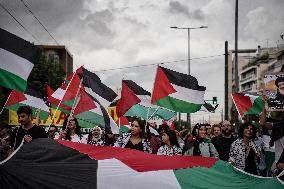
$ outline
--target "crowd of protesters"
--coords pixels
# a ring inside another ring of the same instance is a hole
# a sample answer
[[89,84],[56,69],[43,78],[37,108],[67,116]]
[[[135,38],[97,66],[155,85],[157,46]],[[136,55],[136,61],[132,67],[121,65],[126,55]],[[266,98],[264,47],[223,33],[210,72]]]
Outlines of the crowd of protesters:
[[[167,124],[163,124],[158,127],[145,121],[135,118],[131,122],[129,132],[118,135],[110,133],[105,133],[105,129],[96,126],[88,133],[83,134],[77,119],[72,116],[67,116],[61,129],[53,125],[49,127],[47,133],[43,128],[32,123],[32,111],[30,107],[26,106],[21,106],[17,112],[20,125],[11,130],[9,125],[5,122],[1,122],[0,127],[0,142],[1,160],[6,158],[15,150],[20,146],[37,138],[48,138],[58,140],[65,140],[99,146],[110,146],[135,149],[143,152],[169,156],[176,155],[196,156],[213,157],[230,163],[235,167],[251,174],[263,176],[272,176],[284,170],[284,156],[283,152],[284,136],[283,124],[284,116],[282,111],[278,120],[268,120],[266,117],[266,110],[264,108],[257,128],[255,123],[247,122],[242,123],[237,132],[232,124],[226,120],[218,124],[213,125],[207,124],[197,124],[193,127],[191,133],[188,129],[180,130],[181,131],[171,129]],[[267,161],[268,148],[275,145],[275,162],[273,167]],[[265,144],[267,136],[271,138],[269,145]],[[269,135],[265,135],[268,128],[273,132]],[[151,129],[156,129],[156,133],[151,132]]]

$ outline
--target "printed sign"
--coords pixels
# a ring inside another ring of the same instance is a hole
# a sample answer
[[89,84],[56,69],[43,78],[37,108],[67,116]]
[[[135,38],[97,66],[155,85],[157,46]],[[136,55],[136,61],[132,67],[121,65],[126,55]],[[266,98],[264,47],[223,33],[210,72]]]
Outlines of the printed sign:
[[270,111],[280,111],[284,110],[284,73],[278,73],[280,74],[272,75],[265,75],[264,77],[265,89],[265,93],[268,98],[268,107]]

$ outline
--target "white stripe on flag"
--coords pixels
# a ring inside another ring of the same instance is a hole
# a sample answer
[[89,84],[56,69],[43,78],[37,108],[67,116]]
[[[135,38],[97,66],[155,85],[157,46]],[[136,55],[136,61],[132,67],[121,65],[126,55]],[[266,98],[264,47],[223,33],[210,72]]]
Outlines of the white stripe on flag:
[[4,49],[0,48],[0,68],[20,77],[21,78],[25,80],[27,80],[28,76],[29,76],[34,64],[23,58]]
[[86,92],[92,96],[98,100],[96,101],[99,101],[102,106],[106,108],[107,107],[109,106],[111,102],[110,102],[94,92],[93,92],[91,88],[85,87]]
[[138,172],[132,169],[118,160],[116,159],[108,159],[106,160],[99,160],[98,162],[97,185],[99,189],[106,189],[110,188],[123,189],[133,188],[138,189],[152,188],[157,189],[164,189],[168,188],[175,189],[182,189],[178,182],[172,170],[164,170],[154,171],[142,172]]
[[49,112],[49,108],[48,107],[44,102],[42,99],[35,97],[25,94],[24,94],[27,99],[28,100],[25,100],[19,103],[24,104],[25,104],[32,107],[40,109],[43,111]]
[[59,87],[56,91],[53,91],[55,92],[51,95],[54,99],[55,98],[59,100],[62,100],[65,94],[65,90]]
[[169,95],[169,96],[179,100],[196,104],[204,104],[204,97],[205,91],[201,91],[189,89],[187,88],[172,84],[172,85],[177,92]]

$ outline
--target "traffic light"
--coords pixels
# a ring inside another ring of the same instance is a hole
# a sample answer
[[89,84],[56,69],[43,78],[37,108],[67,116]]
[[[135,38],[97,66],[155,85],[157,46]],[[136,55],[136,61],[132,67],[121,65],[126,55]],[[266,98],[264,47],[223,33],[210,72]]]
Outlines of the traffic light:
[[213,104],[217,104],[217,97],[213,97],[212,102],[213,100]]

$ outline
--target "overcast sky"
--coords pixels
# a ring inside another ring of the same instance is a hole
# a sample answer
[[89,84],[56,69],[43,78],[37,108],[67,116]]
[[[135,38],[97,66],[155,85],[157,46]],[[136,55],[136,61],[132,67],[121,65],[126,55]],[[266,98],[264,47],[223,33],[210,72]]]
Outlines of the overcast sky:
[[[169,62],[163,66],[180,72],[187,73],[187,31],[170,29],[169,26],[190,27],[196,27],[207,25],[207,29],[192,30],[190,39],[191,45],[191,74],[197,78],[200,84],[207,87],[205,98],[210,100],[214,96],[218,97],[220,105],[216,114],[211,114],[211,120],[220,116],[220,112],[223,107],[224,91],[224,42],[228,40],[230,49],[234,49],[234,18],[235,0],[229,0],[95,0],[24,0],[35,14],[59,43],[66,46],[73,55],[75,68],[83,65],[88,69],[97,73],[105,84],[114,89],[121,86],[121,79],[131,79],[146,89],[152,91],[153,83],[156,69],[156,65],[136,68],[115,70],[107,70],[122,67]],[[259,45],[266,47],[276,46],[276,41],[280,39],[280,35],[284,30],[284,0],[239,0],[239,48],[255,48]],[[37,41],[24,30],[0,7],[0,27],[23,38],[36,44],[57,44],[29,13],[20,0],[0,0],[2,4],[39,40]],[[197,113],[193,120],[202,119],[204,113]],[[209,58],[196,59],[195,58],[213,56]],[[208,119],[207,113],[204,119]]]

